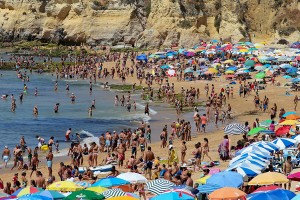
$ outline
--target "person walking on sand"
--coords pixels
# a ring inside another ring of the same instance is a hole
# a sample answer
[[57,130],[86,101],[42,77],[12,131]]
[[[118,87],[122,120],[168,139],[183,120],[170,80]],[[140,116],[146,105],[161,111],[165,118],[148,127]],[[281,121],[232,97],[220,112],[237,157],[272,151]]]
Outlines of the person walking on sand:
[[208,140],[207,138],[204,138],[203,153],[202,161],[203,159],[204,161],[204,157],[207,156],[208,157],[210,161],[212,161],[211,157],[208,155],[209,151],[209,147]]
[[186,142],[184,141],[182,141],[181,152],[181,163],[183,164],[187,162],[185,162],[186,150],[187,152]]
[[297,109],[297,105],[299,100],[297,95],[295,95],[294,102],[294,108],[295,112]]
[[49,175],[49,177],[52,177],[52,168],[53,156],[52,149],[50,149],[47,156],[46,155],[47,164]]
[[5,146],[5,150],[4,148],[2,155],[2,158],[4,162],[5,168],[7,167],[7,164],[11,156],[10,150],[9,150],[7,146]]

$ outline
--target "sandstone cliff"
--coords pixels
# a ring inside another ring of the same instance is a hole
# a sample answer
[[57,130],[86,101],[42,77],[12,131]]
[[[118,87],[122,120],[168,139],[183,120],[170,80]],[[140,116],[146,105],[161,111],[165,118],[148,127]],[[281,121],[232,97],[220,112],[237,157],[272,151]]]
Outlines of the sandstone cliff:
[[283,38],[289,41],[298,41],[300,37],[300,20],[300,5],[299,0],[96,0],[92,1],[84,0],[0,0],[0,41],[25,40],[40,39],[38,40],[73,44],[84,42],[92,44],[105,44],[114,45],[120,43],[132,44],[137,46],[150,48],[174,45],[194,45],[201,39],[221,39],[236,42],[242,40],[262,41],[276,42]]

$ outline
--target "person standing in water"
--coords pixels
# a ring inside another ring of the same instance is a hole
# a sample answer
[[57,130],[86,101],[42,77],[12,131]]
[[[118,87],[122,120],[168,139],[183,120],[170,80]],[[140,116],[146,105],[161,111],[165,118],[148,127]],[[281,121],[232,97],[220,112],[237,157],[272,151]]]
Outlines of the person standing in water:
[[58,82],[57,81],[55,82],[54,91],[57,92],[58,88]]
[[33,114],[36,118],[38,115],[38,110],[37,106],[34,106],[33,110]]
[[89,112],[89,117],[92,117],[92,111],[93,113],[92,108],[93,107],[89,107],[88,114]]
[[66,92],[69,93],[70,87],[69,89],[69,84],[67,82],[66,87]]
[[37,96],[38,94],[38,90],[36,86],[34,95]]
[[70,97],[71,99],[71,103],[75,103],[76,96],[75,96],[73,92]]
[[149,104],[147,103],[145,107],[145,112],[144,112],[146,116],[147,114],[149,117]]
[[72,132],[72,130],[70,127],[66,132],[65,136],[66,140],[66,141],[70,141],[70,136]]
[[54,113],[58,113],[59,107],[60,104],[58,103],[56,103],[54,107]]

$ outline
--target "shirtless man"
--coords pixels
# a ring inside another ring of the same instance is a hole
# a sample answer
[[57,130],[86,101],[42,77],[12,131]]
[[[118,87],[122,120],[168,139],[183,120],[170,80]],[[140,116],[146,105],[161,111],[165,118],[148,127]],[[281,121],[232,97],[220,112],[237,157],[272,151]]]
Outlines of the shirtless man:
[[65,135],[66,141],[70,141],[70,136],[72,132],[72,129],[70,128],[66,131]]
[[144,138],[144,134],[141,134],[141,137],[139,139],[140,149],[142,153],[143,154],[147,145],[146,139]]
[[53,155],[52,151],[50,148],[48,155],[46,156],[47,164],[49,175],[49,177],[52,177],[52,169]]
[[104,152],[105,143],[105,139],[104,134],[101,134],[101,136],[99,138],[100,151],[101,153]]
[[151,130],[150,125],[148,125],[146,131],[146,135],[147,143],[151,143]]
[[3,159],[5,166],[6,169],[7,165],[7,164],[11,156],[10,150],[9,150],[7,146],[6,145],[4,151],[3,149],[2,158]]
[[186,142],[184,141],[182,142],[181,151],[181,162],[182,164],[185,163],[185,158],[187,149],[186,144]]
[[144,162],[146,166],[146,174],[150,175],[149,176],[150,181],[151,180],[152,174],[152,169],[153,161],[155,158],[154,154],[151,150],[151,148],[152,147],[148,146],[148,151],[145,152],[144,157]]
[[119,168],[123,167],[123,163],[125,159],[125,149],[122,144],[119,144],[117,149],[118,155],[118,164]]
[[[289,173],[291,173],[293,169],[293,165],[291,161],[291,156],[287,156],[287,160],[285,162],[283,166],[283,173],[287,176],[291,174]],[[286,186],[288,185],[287,190],[290,190],[291,186],[291,181],[288,182],[288,183],[284,185],[284,186],[286,190]]]
[[133,158],[136,158],[137,150],[137,138],[134,138],[131,145],[132,150],[131,154],[135,157]]
[[40,188],[46,189],[46,183],[45,178],[44,178],[42,173],[39,171],[37,171],[36,174],[37,177],[36,182],[37,187]]
[[51,136],[48,142],[48,146],[51,151],[52,149],[53,144],[54,146],[54,138],[55,137]]
[[33,172],[37,170],[37,165],[38,161],[37,154],[34,154],[34,155],[31,162],[32,162],[32,170],[30,175],[30,179],[31,177],[33,173]]

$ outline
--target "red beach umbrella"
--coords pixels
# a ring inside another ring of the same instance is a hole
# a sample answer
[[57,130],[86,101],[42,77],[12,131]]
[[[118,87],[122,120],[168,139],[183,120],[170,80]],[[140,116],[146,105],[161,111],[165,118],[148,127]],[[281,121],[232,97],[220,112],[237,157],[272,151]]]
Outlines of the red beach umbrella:
[[279,136],[284,135],[288,133],[289,133],[290,129],[290,126],[284,126],[279,128],[278,128],[275,133],[276,133],[276,136]]
[[290,174],[287,178],[293,181],[300,181],[300,172],[295,172],[297,173]]
[[271,185],[267,186],[263,186],[259,188],[254,191],[253,192],[253,193],[258,192],[262,192],[269,191],[281,188],[279,186]]

